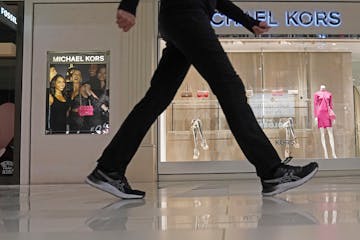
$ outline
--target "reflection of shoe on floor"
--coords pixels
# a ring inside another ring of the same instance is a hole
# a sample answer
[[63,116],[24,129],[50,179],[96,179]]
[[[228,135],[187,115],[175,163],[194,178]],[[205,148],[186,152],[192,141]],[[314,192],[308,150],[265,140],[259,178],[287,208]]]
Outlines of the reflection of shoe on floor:
[[273,178],[269,179],[262,179],[261,182],[263,187],[262,196],[272,196],[286,191],[296,187],[300,186],[309,180],[315,175],[318,170],[318,165],[315,161],[302,167],[297,166],[293,166],[285,164],[281,164],[275,172]]
[[116,172],[106,173],[98,168],[97,168],[86,178],[86,183],[98,189],[109,193],[115,196],[125,199],[140,199],[145,197],[145,192],[137,190],[132,189],[127,180],[125,176],[121,176]]
[[123,200],[117,201],[106,206],[100,210],[96,211],[96,214],[85,221],[85,224],[92,229],[97,231],[112,230],[126,230],[126,224],[128,219],[128,215],[127,210],[134,208],[139,207],[145,204],[145,199],[134,199],[132,200]]
[[309,225],[318,224],[318,220],[310,213],[303,209],[302,209],[297,205],[280,198],[276,197],[263,197],[262,214],[261,218],[259,221],[259,225],[264,226],[270,226],[293,225]]
[[141,206],[145,204],[145,200],[143,199],[129,199],[127,200],[119,200],[108,205],[102,208],[101,211],[109,211],[113,212],[119,210],[129,209]]

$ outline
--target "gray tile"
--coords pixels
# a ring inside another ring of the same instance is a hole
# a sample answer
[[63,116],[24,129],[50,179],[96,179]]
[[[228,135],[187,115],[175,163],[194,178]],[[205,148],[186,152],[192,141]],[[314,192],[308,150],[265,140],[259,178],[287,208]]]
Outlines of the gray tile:
[[88,239],[176,239],[264,239],[293,239],[341,239],[357,239],[360,220],[360,177],[339,177],[337,178],[316,178],[299,188],[272,198],[261,198],[259,180],[178,182],[144,183],[135,183],[134,187],[146,190],[148,196],[143,200],[120,200],[83,184],[70,185],[0,186],[0,230],[1,240],[26,239]]

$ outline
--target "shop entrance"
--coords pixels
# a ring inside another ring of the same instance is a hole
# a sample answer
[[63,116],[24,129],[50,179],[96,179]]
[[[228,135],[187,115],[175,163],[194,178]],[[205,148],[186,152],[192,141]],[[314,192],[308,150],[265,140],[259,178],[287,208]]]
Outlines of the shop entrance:
[[[309,161],[318,161],[323,169],[332,170],[360,169],[357,126],[358,118],[355,110],[359,100],[354,93],[354,88],[359,88],[360,74],[360,41],[347,39],[256,39],[222,38],[221,42],[234,67],[244,83],[249,102],[259,123],[282,159],[294,158],[295,164],[302,164]],[[231,173],[254,172],[232,135],[216,98],[209,87],[193,67],[189,72],[173,101],[161,118],[161,157],[159,165],[159,174],[186,173]],[[337,114],[328,121],[319,112],[331,110]],[[326,99],[322,102],[326,92]]]
[[21,95],[22,63],[22,49],[23,41],[22,37],[23,29],[23,2],[17,1],[0,1],[0,89],[0,185],[7,184],[19,184],[20,154],[20,131]]

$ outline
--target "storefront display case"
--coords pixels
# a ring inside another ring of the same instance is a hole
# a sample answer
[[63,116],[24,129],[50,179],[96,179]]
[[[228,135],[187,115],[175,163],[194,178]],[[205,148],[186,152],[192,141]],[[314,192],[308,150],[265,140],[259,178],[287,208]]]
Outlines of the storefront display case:
[[[354,114],[349,110],[354,108],[351,76],[351,53],[342,51],[325,52],[319,51],[274,51],[265,50],[256,52],[228,52],[229,58],[245,84],[248,101],[260,125],[282,158],[294,157],[298,159],[316,159],[325,157],[325,146],[330,158],[339,157],[355,157]],[[201,161],[242,160],[246,159],[232,135],[218,101],[202,77],[192,68],[189,72],[173,101],[166,111],[166,162]],[[337,114],[336,123],[334,127],[334,147],[327,139],[324,147],[319,129],[314,120],[313,94],[324,84],[333,93],[334,109]],[[198,118],[201,122],[201,128],[198,134],[195,130],[193,124]],[[331,155],[332,146],[336,151],[337,155]],[[336,72],[328,71],[336,68]],[[226,47],[227,42],[223,42]]]

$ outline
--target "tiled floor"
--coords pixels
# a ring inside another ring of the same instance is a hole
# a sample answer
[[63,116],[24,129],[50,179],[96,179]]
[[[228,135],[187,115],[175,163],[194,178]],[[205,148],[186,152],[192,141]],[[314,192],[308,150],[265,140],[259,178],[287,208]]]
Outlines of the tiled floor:
[[239,240],[243,239],[258,240],[307,240],[360,239],[360,177],[316,178],[299,188],[280,195],[274,198],[262,198],[260,194],[260,184],[255,180],[185,182],[170,182],[157,184],[133,184],[133,186],[148,191],[145,200],[120,200],[85,185],[59,185],[8,187],[0,187],[0,240],[7,240],[73,240],[101,240],[110,239],[149,240],[176,239],[187,240],[193,239],[200,240]]

